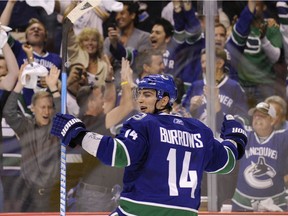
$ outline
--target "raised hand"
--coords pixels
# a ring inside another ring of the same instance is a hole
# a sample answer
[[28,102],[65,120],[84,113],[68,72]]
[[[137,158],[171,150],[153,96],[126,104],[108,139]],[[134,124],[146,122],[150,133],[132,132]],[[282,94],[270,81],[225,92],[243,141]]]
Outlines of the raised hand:
[[238,159],[239,159],[243,156],[245,152],[245,148],[247,144],[247,135],[245,130],[242,124],[235,120],[233,116],[231,115],[225,115],[224,118],[222,125],[220,137],[223,139],[228,140],[226,139],[231,140],[237,143],[238,155]]
[[197,109],[202,105],[204,97],[204,95],[196,95],[192,97],[191,97],[190,101],[190,105],[189,109],[191,113],[192,112]]
[[78,136],[80,132],[85,132],[87,131],[85,126],[83,122],[79,119],[71,115],[67,114],[65,114],[57,113],[55,117],[53,119],[53,124],[51,130],[51,134],[56,136],[60,138],[65,146],[75,147],[77,143],[71,142],[71,141]]
[[58,89],[57,84],[58,84],[58,80],[60,72],[60,71],[56,66],[52,66],[49,73],[45,78],[45,85],[46,83],[48,87],[51,91],[56,90]]
[[181,0],[172,0],[173,4],[174,11],[177,13],[181,12],[182,8],[182,4]]
[[108,69],[105,79],[106,80],[110,81],[113,80],[114,75],[114,71],[113,66],[112,66],[108,56],[106,54],[104,55],[103,55],[102,59],[104,60],[108,67]]
[[108,36],[111,44],[115,49],[117,48],[117,44],[119,40],[119,31],[117,27],[108,27]]
[[22,47],[22,48],[26,54],[27,55],[28,63],[31,64],[32,64],[32,63],[34,60],[33,54],[33,50],[32,46],[27,44],[23,44]]
[[132,87],[136,86],[136,85],[133,81],[133,72],[130,66],[130,62],[124,58],[122,58],[121,67],[121,72],[120,70],[121,76],[121,82],[125,82],[127,81],[131,88]]

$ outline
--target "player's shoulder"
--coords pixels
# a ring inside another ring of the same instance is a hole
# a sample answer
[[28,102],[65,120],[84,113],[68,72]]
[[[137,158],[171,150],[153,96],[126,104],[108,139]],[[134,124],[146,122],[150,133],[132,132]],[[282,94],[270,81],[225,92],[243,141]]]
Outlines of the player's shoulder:
[[144,112],[140,112],[138,113],[137,113],[133,115],[127,119],[127,122],[138,122],[142,121],[141,122],[145,121],[149,121],[151,119],[151,115],[150,114],[142,113]]
[[132,129],[145,134],[145,133],[151,129],[154,124],[154,127],[157,123],[156,124],[157,119],[151,114],[148,114],[140,112],[140,113],[135,114],[126,120],[123,125],[123,128],[128,129]]
[[168,114],[164,113],[158,114],[151,114],[141,113],[137,113],[129,118],[126,122],[135,124],[139,123],[143,124],[148,123],[159,121],[161,119],[167,119],[165,120],[172,119],[176,119],[172,121],[182,122],[189,125],[193,125],[200,128],[201,129],[209,129],[204,123],[199,120],[195,118],[189,118],[180,116],[182,115]]
[[[204,124],[204,123],[197,119],[192,117],[183,117],[181,114],[177,113],[172,113],[174,114],[160,115],[158,115],[163,117],[161,118],[170,118],[172,123],[174,124],[185,125],[190,128],[202,130],[209,130],[211,129]],[[168,116],[170,117],[165,117]]]
[[152,114],[148,114],[140,112],[133,115],[126,120],[123,125],[134,128],[140,128],[147,127],[151,122],[155,122],[156,121],[155,116],[154,118]]
[[195,118],[189,117],[191,118],[188,118],[182,117],[183,120],[189,124],[194,126],[195,127],[196,127],[203,130],[210,130],[210,128],[202,122],[199,120]]

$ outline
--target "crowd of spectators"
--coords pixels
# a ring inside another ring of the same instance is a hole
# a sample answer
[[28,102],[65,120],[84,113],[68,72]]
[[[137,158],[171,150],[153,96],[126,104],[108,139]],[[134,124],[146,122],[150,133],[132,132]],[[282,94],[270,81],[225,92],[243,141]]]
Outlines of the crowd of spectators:
[[[286,210],[285,196],[288,197],[286,189],[288,185],[287,152],[288,141],[287,130],[287,102],[288,26],[288,2],[252,0],[244,1],[219,1],[217,13],[215,17],[215,71],[207,71],[207,54],[205,50],[205,15],[201,1],[178,0],[168,1],[125,1],[103,0],[110,3],[98,5],[80,17],[68,31],[67,47],[62,47],[63,20],[82,1],[72,0],[63,1],[57,0],[48,3],[44,0],[37,6],[32,6],[30,1],[0,0],[1,25],[0,34],[0,88],[1,146],[0,212],[25,212],[58,211],[59,194],[60,152],[57,138],[50,135],[51,121],[56,112],[60,112],[61,92],[61,79],[60,72],[64,63],[67,70],[67,113],[77,116],[86,124],[88,129],[106,135],[116,135],[125,120],[142,109],[137,106],[134,99],[137,84],[144,77],[151,74],[167,74],[173,77],[178,87],[178,96],[172,111],[183,116],[196,118],[207,124],[207,97],[208,91],[207,78],[212,72],[215,77],[215,86],[211,86],[215,94],[214,109],[217,122],[221,122],[225,114],[230,114],[246,125],[249,132],[248,150],[237,166],[237,170],[218,179],[218,209],[223,204],[233,204],[233,211],[259,211],[259,205],[272,198],[271,208],[266,208],[267,211],[281,211]],[[112,211],[117,205],[117,200],[122,184],[123,170],[107,167],[78,148],[72,149],[67,148],[67,173],[68,211]],[[62,61],[63,49],[67,49],[67,62]],[[121,10],[112,7],[120,1],[122,5]],[[204,185],[202,193],[206,197],[207,189]],[[215,134],[217,138],[220,128],[216,128]],[[267,153],[274,151],[274,156]]]

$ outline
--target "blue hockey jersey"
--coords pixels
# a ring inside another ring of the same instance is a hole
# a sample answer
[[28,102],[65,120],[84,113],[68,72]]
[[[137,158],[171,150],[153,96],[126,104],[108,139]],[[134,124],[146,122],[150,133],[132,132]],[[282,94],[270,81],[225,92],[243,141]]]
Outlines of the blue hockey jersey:
[[204,171],[215,173],[229,173],[234,167],[237,156],[237,148],[229,141],[224,141],[221,143],[215,139],[211,130],[198,120],[190,118],[184,118],[167,114],[148,114],[140,113],[132,117],[124,124],[120,134],[114,138],[90,132],[85,135],[82,142],[82,147],[91,154],[95,156],[107,165],[118,167],[125,167],[124,180],[124,187],[120,199],[120,205],[116,210],[119,215],[175,215],[179,216],[186,215],[196,215],[200,204],[201,186],[202,175]]
[[[61,69],[62,61],[61,57],[57,54],[55,53],[47,52],[42,56],[38,54],[35,52],[33,52],[34,61],[39,64],[45,67],[49,70],[50,70],[52,66],[56,66],[59,69]],[[19,67],[21,67],[21,65],[27,61],[27,56],[23,49],[22,50],[22,45],[19,41],[15,40],[13,46],[11,47],[14,54],[15,54]],[[32,95],[34,94],[34,90],[25,88],[23,88],[23,94],[24,100],[27,106],[28,107],[31,103]]]
[[272,133],[262,144],[254,131],[248,132],[248,144],[246,148],[244,157],[240,161],[240,165],[236,191],[232,200],[233,202],[233,208],[236,210],[240,208],[249,210],[253,210],[250,201],[253,200],[261,200],[269,198],[274,199],[274,204],[285,209],[286,208],[285,195],[286,195],[285,188],[284,177],[288,172],[288,159],[287,157],[288,147],[287,143],[288,139],[288,135],[287,130],[277,130]]
[[[233,80],[226,75],[225,77],[217,86],[219,89],[219,99],[221,106],[221,111],[216,113],[216,122],[221,122],[225,114],[230,114],[246,122],[248,118],[248,108],[246,100],[246,96],[244,91],[239,84],[239,83]],[[203,88],[205,84],[204,80],[200,80],[195,82],[190,86],[184,99],[182,105],[189,111],[190,101],[193,96],[203,95]],[[207,120],[207,112],[206,108],[207,104],[206,98],[204,98],[202,103],[192,114],[192,116],[200,120],[205,123]],[[219,132],[221,125],[217,125],[217,132]]]

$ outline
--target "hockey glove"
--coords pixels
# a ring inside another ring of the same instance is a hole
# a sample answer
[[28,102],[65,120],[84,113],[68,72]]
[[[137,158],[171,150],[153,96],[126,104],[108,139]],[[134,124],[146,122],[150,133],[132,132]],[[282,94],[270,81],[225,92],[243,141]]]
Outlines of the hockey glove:
[[223,139],[229,139],[235,141],[237,144],[238,155],[238,159],[242,158],[245,152],[245,148],[247,143],[247,135],[245,130],[242,124],[236,121],[232,115],[225,115],[221,130],[221,135],[219,136]]
[[71,140],[75,139],[80,132],[85,132],[87,131],[85,126],[83,122],[79,119],[74,117],[74,116],[67,114],[65,114],[57,113],[55,117],[53,119],[53,123],[51,131],[51,135],[52,134],[60,138],[65,146],[75,147],[77,143],[71,142]]

